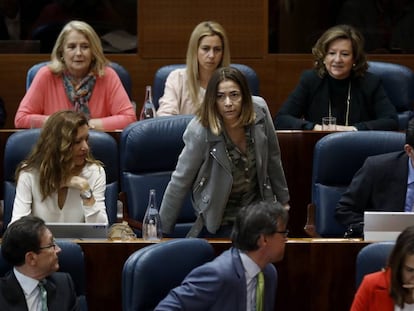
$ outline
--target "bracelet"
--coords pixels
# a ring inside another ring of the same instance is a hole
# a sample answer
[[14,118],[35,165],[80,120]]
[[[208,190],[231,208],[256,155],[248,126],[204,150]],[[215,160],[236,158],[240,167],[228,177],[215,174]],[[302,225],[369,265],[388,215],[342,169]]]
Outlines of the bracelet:
[[90,189],[83,191],[80,192],[80,196],[83,200],[87,200],[92,198],[93,194],[92,190]]

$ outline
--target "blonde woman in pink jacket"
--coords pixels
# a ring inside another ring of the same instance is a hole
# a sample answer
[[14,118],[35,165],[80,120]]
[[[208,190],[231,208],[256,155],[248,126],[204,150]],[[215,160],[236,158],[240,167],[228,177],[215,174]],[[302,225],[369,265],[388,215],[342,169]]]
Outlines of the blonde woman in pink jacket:
[[108,66],[108,61],[104,56],[99,37],[90,25],[81,21],[72,21],[65,25],[58,37],[52,52],[50,64],[41,68],[36,75],[20,104],[15,117],[15,128],[22,128],[41,127],[51,114],[61,110],[71,110],[82,112],[87,116],[90,127],[101,130],[107,130],[122,129],[129,124],[136,121],[136,115],[130,100],[116,72]]
[[203,21],[195,27],[190,37],[187,50],[186,63],[186,67],[172,71],[167,78],[163,95],[159,100],[159,107],[157,111],[157,116],[161,116],[185,114],[194,114],[204,98],[205,90],[212,74],[218,68],[230,65],[230,49],[226,33],[224,29],[219,23],[212,21]]

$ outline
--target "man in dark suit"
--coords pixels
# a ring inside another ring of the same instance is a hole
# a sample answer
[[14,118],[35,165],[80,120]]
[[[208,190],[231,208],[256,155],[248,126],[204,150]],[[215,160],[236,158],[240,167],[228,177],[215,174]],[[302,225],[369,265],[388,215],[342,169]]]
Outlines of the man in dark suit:
[[[277,281],[277,273],[273,263],[282,260],[288,233],[286,229],[288,215],[286,210],[278,203],[259,202],[241,209],[235,221],[232,234],[233,247],[223,253],[214,260],[192,270],[179,287],[172,290],[158,305],[154,310],[208,310],[212,311],[230,310],[234,311],[259,310],[256,303],[263,303],[263,311],[274,310]],[[261,284],[261,275],[264,275],[264,294],[261,299],[256,291],[257,283]]]
[[42,219],[31,216],[25,216],[20,219],[9,226],[5,232],[2,239],[1,251],[3,256],[9,263],[13,265],[13,270],[9,272],[6,276],[0,279],[0,310],[33,311],[31,310],[39,311],[43,310],[54,311],[76,311],[80,310],[77,300],[73,282],[69,274],[57,272],[59,265],[57,255],[61,250],[55,242],[52,234]]
[[336,208],[336,219],[341,223],[349,227],[348,232],[355,231],[354,236],[362,235],[363,229],[363,219],[365,211],[408,212],[413,211],[414,199],[414,120],[410,120],[406,133],[406,141],[403,151],[389,153],[368,157],[364,164],[354,176],[352,181],[347,190],[342,196],[339,201]]

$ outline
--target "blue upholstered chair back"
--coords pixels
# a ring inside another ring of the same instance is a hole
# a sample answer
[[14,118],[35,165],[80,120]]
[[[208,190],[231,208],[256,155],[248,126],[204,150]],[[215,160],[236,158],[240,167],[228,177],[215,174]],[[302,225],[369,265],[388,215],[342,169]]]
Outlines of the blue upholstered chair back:
[[402,151],[405,141],[405,134],[399,132],[381,131],[363,131],[359,132],[339,132],[330,134],[320,139],[315,145],[313,159],[312,186],[312,203],[315,204],[316,213],[315,218],[316,230],[322,237],[343,237],[346,228],[337,222],[335,218],[335,208],[342,194],[351,182],[354,175],[362,166],[365,160],[369,156],[396,151]]
[[[181,68],[185,68],[187,66],[184,64],[173,64],[160,67],[155,74],[153,84],[153,93],[152,91],[153,98],[153,102],[157,110],[159,106],[159,99],[164,93],[164,89],[166,80],[171,71]],[[252,95],[256,95],[259,96],[259,79],[255,71],[250,67],[246,65],[242,64],[231,64],[231,66],[236,68],[240,70],[245,76],[247,80]]]
[[[124,67],[119,64],[114,62],[110,62],[109,65],[112,69],[113,68],[118,75],[124,88],[126,91],[130,99],[132,99],[132,82],[131,77],[129,73]],[[49,62],[50,61],[46,61],[34,65],[30,68],[29,69],[26,76],[26,90],[29,88],[36,74],[40,68],[48,64]]]
[[[59,272],[65,272],[70,274],[74,283],[76,292],[82,311],[87,311],[86,288],[86,275],[84,257],[83,251],[79,245],[73,242],[66,240],[57,240],[57,243],[62,250],[58,255],[59,259]],[[3,257],[0,250],[0,277],[5,275],[9,271],[13,268]]]
[[188,273],[198,266],[210,261],[214,258],[214,251],[211,245],[205,239],[175,239],[156,244],[152,244],[133,253],[127,260],[124,265],[122,275],[122,299],[123,311],[141,310],[139,311],[152,310],[167,295],[169,291],[180,284]]
[[368,61],[369,66],[368,71],[379,76],[382,80],[385,91],[391,101],[394,105],[398,113],[399,129],[403,130],[407,128],[408,122],[414,115],[414,72],[409,68],[405,66],[397,64],[377,61]]
[[387,261],[390,254],[396,242],[387,241],[389,242],[377,242],[366,246],[362,248],[359,252],[357,256],[356,263],[356,290],[362,281],[364,276],[370,273],[378,271],[386,267]]
[[[177,115],[179,116],[159,117],[135,122],[124,129],[121,135],[120,148],[121,178],[121,191],[126,193],[128,217],[136,221],[141,222],[143,218],[148,204],[149,192],[150,189],[155,189],[158,206],[159,209],[166,188],[171,178],[171,174],[175,169],[178,157],[184,146],[182,136],[188,124],[193,116],[189,115]],[[170,236],[177,237],[182,237],[186,235],[196,218],[194,213],[189,194],[177,220],[177,224],[174,233]]]
[[[4,203],[3,230],[5,230],[11,219],[16,188],[15,179],[15,171],[20,162],[26,158],[35,144],[40,134],[41,129],[29,129],[16,132],[11,135],[6,142],[4,154]],[[117,144],[114,138],[105,132],[90,131],[89,143],[92,153],[96,159],[100,160],[104,165],[106,173],[106,185],[105,200],[109,223],[111,224],[117,221],[117,202],[119,190],[118,180],[119,174],[119,168],[118,149]]]

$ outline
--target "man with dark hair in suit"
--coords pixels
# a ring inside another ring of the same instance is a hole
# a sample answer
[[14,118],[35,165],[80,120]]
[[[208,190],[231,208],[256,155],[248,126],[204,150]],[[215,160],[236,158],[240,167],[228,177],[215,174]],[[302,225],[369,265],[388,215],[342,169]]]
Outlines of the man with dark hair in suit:
[[15,222],[9,225],[4,234],[2,239],[1,250],[2,256],[13,266],[13,270],[0,279],[0,310],[42,311],[46,310],[51,311],[76,311],[80,310],[77,300],[73,282],[69,274],[65,273],[55,272],[59,269],[58,254],[61,250],[55,242],[52,234],[45,224],[43,220],[37,217],[29,216],[24,216]]
[[362,166],[354,176],[347,190],[342,196],[337,204],[335,217],[339,222],[348,227],[347,233],[349,237],[355,237],[362,236],[363,232],[364,211],[405,212],[412,212],[414,205],[414,118],[409,123],[406,132],[406,136],[404,150],[400,151],[372,156],[367,158]]
[[[158,305],[154,310],[161,311],[183,310],[212,311],[231,310],[235,311],[258,310],[267,311],[274,310],[277,281],[277,273],[273,263],[283,259],[288,230],[286,228],[288,217],[287,210],[279,203],[259,202],[242,208],[236,218],[231,236],[233,247],[223,253],[214,260],[196,268],[189,273],[181,285],[172,290]],[[258,291],[258,286],[262,287],[262,291]]]

